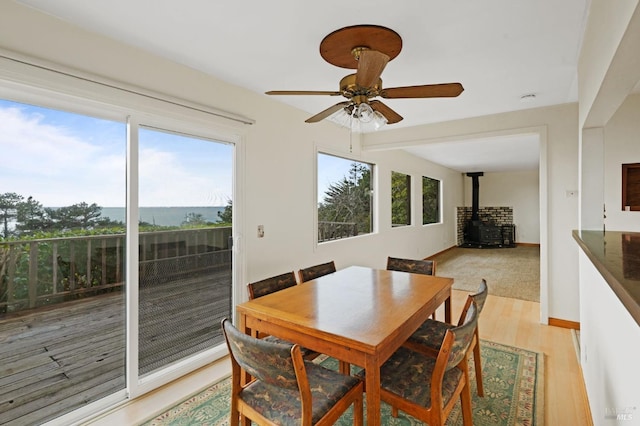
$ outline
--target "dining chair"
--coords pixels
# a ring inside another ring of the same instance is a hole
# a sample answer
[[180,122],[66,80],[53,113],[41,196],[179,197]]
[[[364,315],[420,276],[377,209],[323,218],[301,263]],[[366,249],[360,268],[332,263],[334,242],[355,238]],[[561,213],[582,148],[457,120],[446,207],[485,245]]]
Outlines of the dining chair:
[[[423,260],[399,258],[389,256],[387,260],[387,270],[405,272],[427,275],[435,275],[436,271],[436,261],[430,260]],[[436,318],[435,311],[431,316],[434,321]]]
[[[458,398],[460,398],[464,425],[472,425],[471,397],[469,379],[467,354],[477,323],[478,311],[474,301],[466,313],[463,324],[447,330],[436,358],[412,350],[401,346],[380,368],[381,400],[392,406],[392,415],[396,417],[399,409],[432,426],[444,425]],[[362,378],[366,373],[365,369],[357,375]]]
[[423,260],[388,257],[387,262],[387,270],[415,273],[427,275],[436,275],[436,261],[432,260]]
[[[224,319],[221,324],[229,352],[232,366],[232,380],[230,426],[239,425],[241,415],[247,425],[252,421],[259,425],[289,424],[294,425],[332,425],[352,404],[354,408],[354,424],[359,426],[363,424],[363,382],[358,378],[330,370],[312,362],[303,360],[299,346],[295,344],[286,344],[270,342],[244,334],[234,327],[228,319]],[[253,379],[244,385],[240,382],[243,370]]]
[[[403,345],[408,348],[433,357],[437,356],[441,346],[446,331],[455,327],[450,324],[433,320],[427,320],[413,333]],[[477,325],[475,329],[473,338],[469,348],[469,355],[473,350],[473,355],[477,388],[477,393],[480,397],[484,396],[479,334]],[[468,296],[459,321],[458,325],[461,325],[464,320],[466,313],[470,308],[474,301],[478,310],[478,316],[481,314],[488,294],[488,287],[485,279],[483,279],[476,293]]]
[[[250,300],[260,297],[297,285],[295,273],[292,271],[286,273],[271,277],[258,281],[247,284],[248,291]],[[256,337],[266,339],[267,341],[280,343],[291,344],[291,343],[278,337],[260,333],[257,331],[252,331],[255,338]],[[311,360],[316,358],[319,354],[319,353],[303,347],[300,347],[304,359]]]
[[299,277],[301,283],[306,282],[331,273],[336,272],[335,261],[331,261],[329,262],[305,268],[299,270]]
[[262,280],[247,284],[248,291],[250,300],[290,287],[297,285],[295,273],[292,271],[283,274],[267,278]]

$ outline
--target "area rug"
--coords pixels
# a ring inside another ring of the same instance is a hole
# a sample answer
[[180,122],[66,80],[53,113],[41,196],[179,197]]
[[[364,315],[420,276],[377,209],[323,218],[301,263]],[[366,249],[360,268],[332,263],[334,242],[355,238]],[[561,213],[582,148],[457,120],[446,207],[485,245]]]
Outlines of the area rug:
[[437,275],[454,278],[454,289],[473,292],[477,290],[481,279],[486,279],[489,287],[489,293],[496,296],[506,297],[539,302],[540,284],[540,251],[538,246],[518,246],[514,248],[498,248],[482,249],[457,247],[431,258],[437,262]]
[[[544,422],[544,359],[543,354],[482,340],[481,345],[485,397],[477,397],[474,372],[471,367],[472,392],[474,425],[478,426],[515,425],[535,425],[542,426]],[[147,422],[143,426],[185,426],[189,425],[216,426],[229,425],[230,392],[231,388],[230,379],[226,378],[198,393]],[[420,425],[424,423],[400,411],[397,418],[392,418],[390,406],[382,403],[382,425]],[[452,426],[463,425],[459,401],[450,415],[446,424]],[[352,425],[352,407],[335,423],[341,426]],[[338,364],[336,360],[329,358],[320,361],[325,367],[336,369]]]

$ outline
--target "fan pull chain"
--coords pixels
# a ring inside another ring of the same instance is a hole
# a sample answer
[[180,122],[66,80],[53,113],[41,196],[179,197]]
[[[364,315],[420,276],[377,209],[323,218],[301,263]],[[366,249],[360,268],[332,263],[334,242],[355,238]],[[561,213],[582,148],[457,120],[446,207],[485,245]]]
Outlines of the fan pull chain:
[[353,114],[349,115],[349,152],[352,153],[352,144],[353,126]]

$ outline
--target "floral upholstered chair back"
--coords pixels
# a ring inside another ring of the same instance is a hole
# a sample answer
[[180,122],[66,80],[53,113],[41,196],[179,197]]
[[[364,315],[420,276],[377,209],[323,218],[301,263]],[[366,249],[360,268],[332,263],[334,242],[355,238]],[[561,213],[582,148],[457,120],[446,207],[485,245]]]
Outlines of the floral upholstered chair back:
[[448,358],[445,370],[449,370],[459,364],[466,355],[475,333],[479,314],[476,303],[473,301],[467,312],[464,323],[461,325],[450,329],[447,333],[451,333],[454,335],[454,339]]
[[300,282],[307,282],[325,275],[336,272],[336,267],[334,261],[329,262],[305,268],[299,270]]
[[282,290],[289,287],[295,286],[297,283],[295,273],[292,271],[287,273],[272,277],[252,283],[247,284],[249,295],[249,299],[253,299]]
[[475,294],[471,295],[471,297],[476,303],[478,311],[478,316],[482,312],[484,305],[488,295],[488,287],[485,279],[482,279],[480,286],[478,290]]
[[292,389],[298,389],[298,383],[291,353],[292,345],[264,341],[242,333],[226,318],[222,324],[226,340],[232,357],[247,373],[265,383],[278,387]]
[[408,259],[388,257],[387,264],[387,270],[414,273],[426,275],[435,275],[435,261],[427,260]]

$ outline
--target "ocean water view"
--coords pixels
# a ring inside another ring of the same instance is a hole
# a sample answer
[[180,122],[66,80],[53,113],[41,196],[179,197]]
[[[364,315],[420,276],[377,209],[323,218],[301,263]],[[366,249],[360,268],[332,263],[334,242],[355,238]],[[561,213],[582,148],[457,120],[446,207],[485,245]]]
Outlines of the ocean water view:
[[[186,218],[189,213],[200,214],[207,222],[219,222],[218,212],[222,212],[225,206],[209,207],[194,206],[192,207],[139,207],[139,219],[141,221],[160,226],[179,226]],[[125,218],[125,207],[102,207],[102,216],[107,217],[112,220],[124,222]]]

